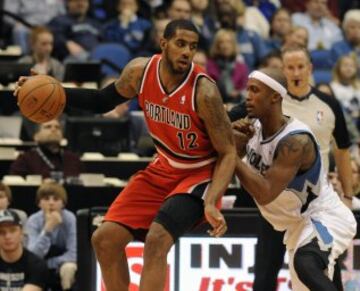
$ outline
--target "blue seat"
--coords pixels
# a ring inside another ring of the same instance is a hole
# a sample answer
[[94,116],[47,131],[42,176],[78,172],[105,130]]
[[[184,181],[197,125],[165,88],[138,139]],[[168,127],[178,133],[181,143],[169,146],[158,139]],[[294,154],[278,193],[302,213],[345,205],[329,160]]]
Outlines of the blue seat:
[[330,83],[332,79],[332,71],[330,70],[315,70],[313,71],[313,75],[315,83],[315,84],[324,83]]
[[311,57],[314,69],[316,70],[331,69],[332,67],[332,62],[330,50],[314,50],[310,52]]
[[91,53],[89,57],[93,60],[99,60],[102,64],[101,69],[101,73],[105,76],[115,76],[119,75],[121,71],[125,66],[132,58],[131,54],[128,49],[124,46],[120,44],[116,43],[104,43],[95,47]]

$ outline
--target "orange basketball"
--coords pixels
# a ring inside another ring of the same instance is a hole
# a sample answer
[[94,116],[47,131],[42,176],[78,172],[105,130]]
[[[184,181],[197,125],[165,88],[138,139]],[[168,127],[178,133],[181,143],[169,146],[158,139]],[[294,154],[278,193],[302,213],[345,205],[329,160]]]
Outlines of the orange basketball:
[[18,94],[18,105],[22,114],[33,122],[40,123],[46,122],[56,118],[63,112],[66,102],[65,91],[59,82],[55,79],[46,75],[36,75],[29,78],[21,87]]

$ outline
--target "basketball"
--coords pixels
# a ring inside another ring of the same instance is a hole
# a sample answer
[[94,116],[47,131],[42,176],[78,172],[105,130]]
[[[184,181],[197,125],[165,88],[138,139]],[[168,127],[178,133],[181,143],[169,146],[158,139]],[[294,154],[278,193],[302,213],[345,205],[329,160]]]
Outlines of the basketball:
[[36,123],[43,123],[57,118],[63,112],[66,102],[65,91],[59,82],[55,79],[46,75],[36,75],[29,78],[21,87],[18,94],[18,105],[22,114],[30,120]]

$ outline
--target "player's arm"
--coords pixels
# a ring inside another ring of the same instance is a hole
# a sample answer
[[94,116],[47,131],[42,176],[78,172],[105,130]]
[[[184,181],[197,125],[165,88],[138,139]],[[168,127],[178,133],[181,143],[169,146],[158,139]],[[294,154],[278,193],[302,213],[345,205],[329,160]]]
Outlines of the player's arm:
[[[126,65],[118,79],[118,80],[104,88],[99,90],[95,89],[73,88],[65,88],[67,107],[73,107],[91,111],[95,113],[102,113],[110,111],[116,106],[127,101],[139,94],[140,85],[144,69],[149,59],[147,58],[137,58],[132,60]],[[19,90],[22,84],[26,81],[28,77],[21,77],[17,83],[17,87],[13,95],[17,96]]]
[[236,151],[230,121],[225,111],[220,93],[216,85],[206,78],[202,78],[198,81],[196,98],[197,112],[204,123],[213,146],[218,153],[218,157],[213,174],[211,183],[205,198],[205,214],[207,219],[213,228],[212,235],[217,236],[222,235],[226,230],[226,223],[220,212],[216,209],[215,205],[222,195],[225,192],[234,172],[236,157]]
[[236,146],[237,154],[240,158],[244,157],[246,153],[246,146],[249,141],[253,136],[255,132],[254,126],[253,125],[253,121],[247,117],[236,121],[232,123],[233,132]]
[[237,158],[236,167],[236,172],[241,184],[260,205],[268,204],[276,198],[288,185],[298,172],[300,170],[308,170],[315,160],[316,156],[315,144],[308,134],[296,134],[286,137],[279,143],[273,165],[267,170],[263,176],[246,164],[239,158]]

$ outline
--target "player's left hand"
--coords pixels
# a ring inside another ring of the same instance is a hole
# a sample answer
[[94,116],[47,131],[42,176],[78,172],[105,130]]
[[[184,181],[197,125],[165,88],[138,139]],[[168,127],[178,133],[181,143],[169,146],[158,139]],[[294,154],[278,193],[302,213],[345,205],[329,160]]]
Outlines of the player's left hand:
[[215,237],[219,237],[223,235],[224,235],[227,230],[227,225],[224,217],[220,211],[214,206],[216,205],[208,204],[205,207],[204,211],[206,219],[212,227],[212,230],[207,231],[211,236]]

